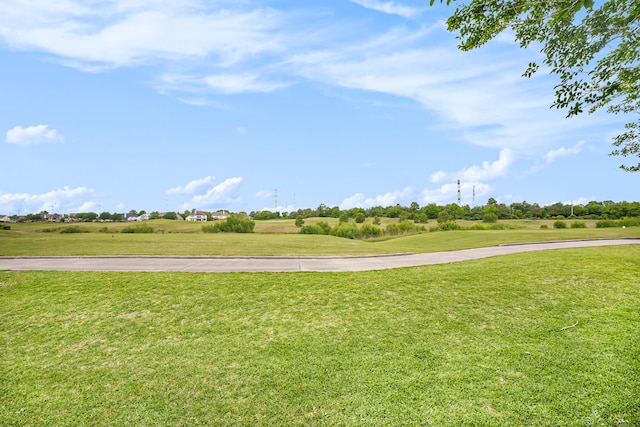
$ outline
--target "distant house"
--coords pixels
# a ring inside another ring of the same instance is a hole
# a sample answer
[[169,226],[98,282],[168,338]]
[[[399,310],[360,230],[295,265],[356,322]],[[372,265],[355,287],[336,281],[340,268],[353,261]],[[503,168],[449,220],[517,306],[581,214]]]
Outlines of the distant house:
[[12,221],[9,216],[5,215],[4,216],[0,216],[0,222],[12,222]]
[[224,220],[228,218],[229,216],[229,214],[224,211],[218,211],[216,212],[215,212],[211,215],[213,220]]
[[130,213],[127,213],[123,214],[123,221],[129,222],[130,221],[137,221],[137,214]]
[[58,222],[62,221],[63,217],[62,215],[58,214],[45,214],[44,217],[45,221],[50,222]]
[[207,214],[205,213],[194,209],[191,214],[187,216],[186,221],[197,222],[206,222],[207,220]]

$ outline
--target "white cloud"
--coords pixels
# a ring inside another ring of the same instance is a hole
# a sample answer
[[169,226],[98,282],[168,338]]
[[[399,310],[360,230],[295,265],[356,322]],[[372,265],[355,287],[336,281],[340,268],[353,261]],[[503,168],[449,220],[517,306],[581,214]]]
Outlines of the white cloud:
[[60,189],[52,190],[42,194],[20,193],[4,193],[0,192],[0,212],[13,212],[20,211],[23,213],[29,212],[50,211],[58,210],[62,213],[72,210],[76,210],[76,206],[81,206],[87,203],[91,203],[88,199],[94,198],[94,190],[86,187],[81,187],[71,188],[67,186]]
[[585,142],[581,141],[572,147],[568,148],[562,147],[558,149],[548,151],[545,156],[546,163],[550,163],[560,157],[564,157],[579,154],[582,150],[582,148]]
[[211,184],[215,181],[215,176],[208,176],[203,178],[190,181],[190,182],[183,186],[178,186],[167,190],[165,194],[194,194],[202,187]]
[[6,132],[6,142],[8,143],[26,146],[34,144],[58,142],[63,142],[63,137],[54,129],[49,129],[48,125],[36,125],[34,126],[29,126],[25,128],[21,126],[17,126],[11,129]]
[[[89,201],[82,203],[79,207],[74,210],[74,212],[96,212],[96,211],[100,206],[97,202],[93,201]],[[98,214],[101,212],[97,212]]]
[[242,74],[231,74],[211,75],[204,78],[204,81],[208,87],[217,92],[228,94],[247,92],[272,92],[287,86],[289,84],[261,81],[258,74],[252,73],[244,73]]
[[80,1],[66,0],[59,6],[50,6],[41,0],[39,7],[16,0],[7,0],[0,3],[0,35],[11,48],[23,50],[40,50],[67,60],[67,64],[80,68],[121,67],[155,62],[159,58],[178,62],[187,60],[208,58],[221,65],[228,65],[257,54],[282,50],[282,42],[274,30],[280,25],[281,13],[271,8],[244,10],[241,5],[214,10],[200,2],[137,1],[129,5],[122,1],[111,0],[90,4]]
[[474,165],[457,172],[451,173],[447,173],[443,171],[437,171],[430,176],[430,180],[435,183],[441,182],[447,180],[455,180],[459,179],[463,182],[476,182],[490,180],[505,176],[509,172],[509,168],[514,162],[516,158],[514,151],[507,147],[500,151],[499,158],[493,162],[483,161],[481,166]]
[[406,18],[410,18],[418,14],[422,11],[421,9],[405,6],[396,3],[391,1],[386,2],[382,2],[377,0],[349,0],[352,2],[369,9],[388,14],[392,14],[401,16]]
[[204,194],[195,196],[191,199],[192,207],[196,207],[211,206],[217,203],[223,203],[236,202],[240,201],[240,197],[235,196],[235,192],[242,182],[242,177],[235,177],[233,178],[228,178],[216,186],[210,189]]
[[[433,203],[442,205],[457,202],[457,182],[453,183],[445,183],[438,188],[432,189],[427,188],[422,191],[420,199],[421,203],[426,204]],[[461,182],[461,203],[471,205],[477,204],[492,192],[493,188],[489,184],[474,182]]]
[[343,200],[341,204],[339,205],[340,209],[350,209],[356,207],[366,208],[378,206],[391,206],[399,203],[402,204],[407,202],[414,195],[414,191],[412,187],[406,187],[406,188],[392,192],[390,192],[370,198],[366,197],[363,193],[357,193]]
[[269,191],[261,190],[262,191],[258,191],[255,196],[258,198],[263,199],[274,197],[274,193],[273,191]]

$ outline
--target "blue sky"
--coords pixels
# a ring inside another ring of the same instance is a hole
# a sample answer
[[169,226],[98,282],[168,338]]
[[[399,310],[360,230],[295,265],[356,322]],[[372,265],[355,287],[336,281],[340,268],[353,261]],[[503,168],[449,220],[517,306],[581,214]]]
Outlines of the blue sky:
[[611,138],[621,131],[625,118],[598,113],[565,120],[565,112],[550,108],[556,79],[541,73],[530,79],[520,77],[529,62],[541,58],[537,49],[522,50],[506,35],[468,54],[457,50],[455,35],[446,32],[444,20],[453,10],[445,6],[428,7],[428,0],[383,1],[379,0],[282,1],[168,0],[4,0],[0,5],[0,153],[3,171],[0,186],[0,214],[22,214],[44,210],[65,213],[86,211],[107,212],[183,210],[187,209],[247,211],[276,208],[282,212],[324,204],[341,208],[457,202],[457,179],[461,180],[463,205],[482,205],[491,197],[501,202],[586,203],[591,200],[640,201],[640,175],[619,171],[620,158],[609,157]]

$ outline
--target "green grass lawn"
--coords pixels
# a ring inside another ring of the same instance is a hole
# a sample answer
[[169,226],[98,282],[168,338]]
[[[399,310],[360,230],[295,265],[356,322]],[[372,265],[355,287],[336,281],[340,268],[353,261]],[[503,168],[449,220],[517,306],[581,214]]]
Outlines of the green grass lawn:
[[206,274],[172,273],[0,272],[0,425],[19,426],[121,425],[125,426],[264,425],[388,426],[409,425],[460,426],[554,425],[559,426],[640,425],[640,245],[519,254],[446,265],[357,273],[242,273]]
[[511,243],[590,238],[640,237],[640,227],[616,228],[552,229],[541,230],[538,223],[531,229],[532,222],[510,222],[515,225],[520,224],[521,228],[509,230],[474,230],[435,232],[393,237],[375,240],[353,240],[331,236],[303,235],[289,232],[289,227],[297,231],[292,220],[258,221],[256,227],[263,232],[244,234],[228,233],[206,234],[200,232],[201,224],[187,223],[183,221],[148,221],[154,229],[166,231],[146,234],[126,234],[115,231],[132,224],[107,224],[114,232],[97,232],[105,223],[71,224],[91,232],[72,234],[62,234],[58,231],[71,225],[59,224],[11,224],[11,230],[0,230],[0,256],[22,256],[33,255],[46,256],[67,255],[71,256],[94,255],[202,255],[210,256],[228,255],[357,255],[410,252],[418,253],[482,247]]

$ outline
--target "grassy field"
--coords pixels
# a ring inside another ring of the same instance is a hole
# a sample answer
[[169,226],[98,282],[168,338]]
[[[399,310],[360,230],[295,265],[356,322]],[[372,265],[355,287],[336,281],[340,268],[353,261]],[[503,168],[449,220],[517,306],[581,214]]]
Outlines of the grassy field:
[[[509,230],[471,230],[424,233],[376,240],[353,240],[329,236],[295,234],[299,230],[291,220],[257,221],[256,233],[246,234],[221,233],[215,234],[201,233],[201,224],[188,223],[184,221],[152,221],[148,222],[158,233],[123,234],[119,231],[132,224],[113,223],[109,224],[94,223],[72,224],[90,232],[63,235],[59,232],[70,225],[61,224],[11,224],[11,230],[0,232],[0,256],[16,256],[39,255],[44,256],[67,255],[73,256],[92,255],[307,255],[356,255],[411,252],[418,253],[491,246],[497,244],[573,239],[625,237],[640,237],[640,227],[616,228],[552,229],[540,230],[541,221],[529,221],[507,222],[520,228]],[[106,226],[112,232],[98,232]],[[321,219],[315,218],[306,222],[311,223]]]
[[360,273],[286,273],[200,274],[178,273],[0,272],[0,426],[38,426],[121,425],[125,426],[268,425],[386,426],[411,425],[464,426],[551,425],[559,426],[640,425],[640,245],[521,254],[446,265]]

